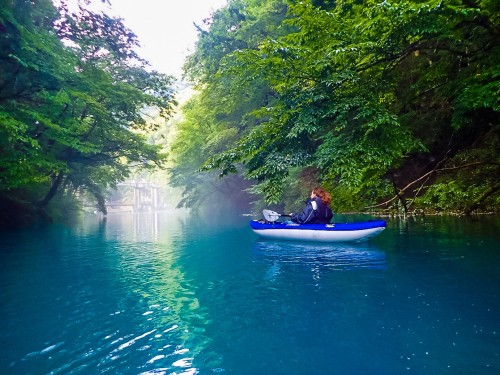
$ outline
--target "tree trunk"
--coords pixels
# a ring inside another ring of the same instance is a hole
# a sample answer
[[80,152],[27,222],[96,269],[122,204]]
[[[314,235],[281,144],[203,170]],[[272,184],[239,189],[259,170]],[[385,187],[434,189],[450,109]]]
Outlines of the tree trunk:
[[50,189],[46,195],[42,200],[38,202],[38,206],[41,207],[46,207],[55,195],[62,181],[64,174],[61,170],[53,181]]
[[490,196],[494,194],[498,191],[500,190],[500,185],[498,182],[497,184],[491,187],[488,191],[484,192],[482,196],[475,202],[465,209],[465,214],[467,215],[471,215],[473,211],[479,208],[480,208],[481,204]]
[[396,196],[397,196],[403,207],[405,216],[408,212],[408,209],[406,201],[404,197],[401,193],[401,192],[397,187],[396,182],[394,176],[395,175],[391,172],[390,174],[394,191]]

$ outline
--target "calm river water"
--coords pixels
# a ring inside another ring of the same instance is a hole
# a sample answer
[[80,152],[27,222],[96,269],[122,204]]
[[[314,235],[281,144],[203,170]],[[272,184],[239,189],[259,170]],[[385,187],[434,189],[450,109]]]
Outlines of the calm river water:
[[236,217],[223,223],[171,212],[145,215],[114,214],[103,220],[91,215],[71,226],[57,225],[0,234],[0,374],[391,374],[500,374],[500,219],[493,217],[468,218],[432,217],[388,220],[388,229],[366,244],[314,244],[259,240],[248,227],[248,217]]

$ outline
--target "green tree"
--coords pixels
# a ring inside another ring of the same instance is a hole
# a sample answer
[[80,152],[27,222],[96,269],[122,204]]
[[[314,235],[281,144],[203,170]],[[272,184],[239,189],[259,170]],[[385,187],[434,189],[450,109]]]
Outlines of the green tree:
[[[382,2],[345,0],[334,2],[301,1],[289,3],[289,14],[264,35],[254,44],[225,50],[217,55],[209,54],[212,80],[203,75],[203,45],[199,44],[195,56],[202,57],[188,70],[204,80],[204,90],[210,91],[214,80],[228,83],[232,97],[239,98],[250,87],[266,87],[268,101],[259,108],[242,110],[248,127],[239,126],[240,138],[231,148],[208,159],[203,169],[220,169],[222,174],[236,171],[239,163],[245,164],[247,178],[260,181],[255,190],[264,194],[269,202],[281,201],[284,184],[291,170],[302,168],[318,171],[318,180],[336,192],[354,197],[351,202],[358,208],[394,195],[383,207],[397,201],[406,212],[415,198],[423,193],[434,181],[446,185],[445,180],[460,181],[465,190],[470,186],[470,208],[489,203],[494,206],[498,203],[499,164],[498,151],[499,109],[500,23],[498,2],[461,0],[446,2],[435,0]],[[218,35],[237,35],[246,25],[246,18],[224,32],[217,28]],[[244,9],[254,2],[237,2]],[[269,6],[274,1],[260,1]],[[211,27],[205,37],[210,38]]]
[[46,207],[61,187],[69,194],[83,189],[92,193],[98,201],[100,209],[104,210],[104,190],[127,177],[134,167],[150,168],[164,163],[165,156],[159,146],[154,146],[147,141],[146,132],[156,128],[142,116],[145,108],[153,106],[159,108],[162,116],[169,116],[174,104],[171,77],[147,70],[147,64],[135,54],[134,47],[138,45],[137,37],[122,24],[121,20],[94,13],[82,8],[72,14],[64,5],[58,10],[48,1],[31,2],[13,0],[0,9],[0,27],[2,31],[0,57],[0,143],[0,196],[3,203],[15,200],[34,203],[39,207]]
[[174,124],[175,130],[173,139],[167,142],[171,165],[169,169],[169,182],[173,187],[180,188],[183,192],[178,206],[197,209],[206,208],[210,209],[212,213],[233,208],[231,204],[239,200],[246,201],[242,190],[249,185],[241,176],[235,174],[223,180],[218,177],[216,172],[204,173],[199,171],[200,165],[212,155],[222,152],[227,149],[227,144],[233,144],[238,138],[238,129],[232,125],[232,121],[225,121],[221,119],[216,120],[217,116],[213,108],[203,101],[208,99],[200,94],[195,94],[182,108],[184,116]]
[[[260,42],[271,33],[275,35],[284,35],[287,28],[281,24],[287,9],[285,2],[279,1],[230,1],[228,6],[219,10],[199,28],[200,32],[195,53],[188,58],[185,66],[186,74],[199,92],[183,109],[185,119],[176,125],[177,133],[169,153],[175,166],[171,171],[172,181],[177,186],[185,186],[185,199],[180,203],[190,206],[198,205],[203,201],[214,201],[212,194],[218,192],[226,201],[232,197],[236,199],[242,199],[240,191],[249,187],[249,182],[245,182],[239,172],[220,181],[218,172],[202,173],[198,171],[203,163],[214,154],[222,153],[230,147],[249,130],[261,122],[250,113],[272,101],[274,92],[265,81],[248,77],[248,80],[241,79],[243,72],[239,72],[235,75],[223,73],[233,61],[226,58],[229,54],[239,50],[257,49]],[[238,170],[236,165],[232,171]]]

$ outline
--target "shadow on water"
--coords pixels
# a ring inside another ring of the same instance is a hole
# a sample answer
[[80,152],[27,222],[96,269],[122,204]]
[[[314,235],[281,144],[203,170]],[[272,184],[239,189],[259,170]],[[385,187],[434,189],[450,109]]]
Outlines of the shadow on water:
[[277,261],[288,264],[314,265],[336,270],[369,269],[385,269],[387,265],[385,252],[373,245],[369,244],[350,244],[346,243],[338,244],[333,244],[302,242],[258,240],[253,245],[253,254],[257,260],[268,260]]

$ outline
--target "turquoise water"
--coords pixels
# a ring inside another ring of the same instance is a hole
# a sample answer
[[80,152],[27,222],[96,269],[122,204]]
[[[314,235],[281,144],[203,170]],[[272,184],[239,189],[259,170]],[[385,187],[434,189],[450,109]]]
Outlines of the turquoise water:
[[162,213],[139,215],[110,215],[105,221],[91,215],[73,226],[55,225],[34,229],[0,234],[0,341],[0,374],[385,374],[500,374],[500,235],[498,218],[484,217],[475,219],[434,217],[388,221],[388,228],[380,236],[365,244],[318,244],[259,240],[248,228],[248,218],[236,217],[223,223],[183,214]]

